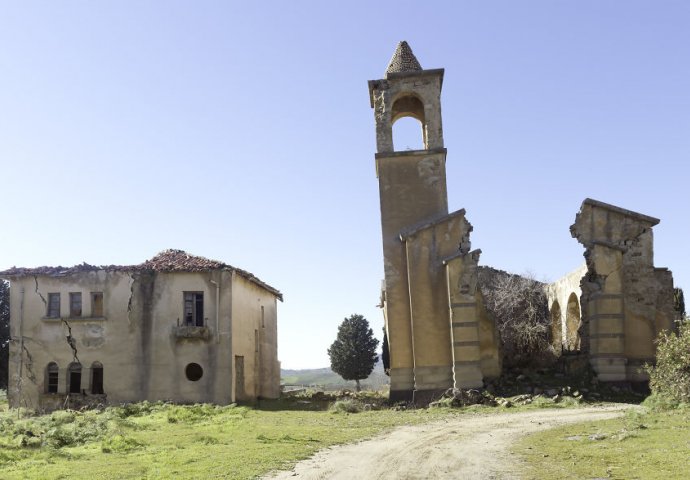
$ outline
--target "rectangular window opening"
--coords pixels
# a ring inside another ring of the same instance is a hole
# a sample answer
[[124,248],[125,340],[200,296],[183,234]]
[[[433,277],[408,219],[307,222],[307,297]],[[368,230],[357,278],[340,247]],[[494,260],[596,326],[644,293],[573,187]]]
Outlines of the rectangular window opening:
[[58,383],[59,377],[57,367],[49,368],[48,374],[48,378],[47,393],[58,393]]
[[184,292],[184,326],[204,326],[203,294],[203,292]]
[[100,317],[104,316],[103,309],[103,292],[91,292],[91,317]]
[[69,294],[70,300],[70,317],[80,317],[82,314],[82,296],[81,292],[72,292]]
[[103,367],[92,367],[92,394],[104,394],[103,383]]
[[261,324],[262,328],[265,328],[265,310],[264,306],[261,306]]
[[60,318],[60,293],[48,293],[47,317],[52,318]]
[[69,393],[81,393],[81,369],[77,370],[71,370],[69,373]]

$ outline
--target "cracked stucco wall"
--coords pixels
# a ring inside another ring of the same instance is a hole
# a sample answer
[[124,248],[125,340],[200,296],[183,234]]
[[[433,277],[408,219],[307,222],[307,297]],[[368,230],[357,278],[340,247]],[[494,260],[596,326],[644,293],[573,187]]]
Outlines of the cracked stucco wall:
[[[237,386],[233,379],[234,355],[246,356],[242,401],[258,397],[273,398],[278,397],[280,375],[277,354],[277,319],[276,296],[227,270],[192,273],[131,272],[98,270],[62,276],[39,275],[11,278],[11,309],[10,386],[8,393],[11,404],[36,409],[52,409],[67,406],[75,407],[88,400],[90,390],[91,368],[96,361],[103,366],[105,398],[97,397],[98,402],[116,403],[149,400],[169,400],[183,402],[208,402],[227,404],[235,401],[234,390]],[[202,292],[204,297],[204,314],[207,334],[202,336],[178,336],[176,329],[183,317],[183,295],[185,291]],[[87,394],[68,394],[68,369],[72,362],[82,363],[81,387]],[[46,394],[46,367],[51,362],[57,363],[59,379],[58,394]],[[60,293],[61,318],[46,318],[48,293]],[[82,292],[82,316],[69,317],[69,292]],[[91,292],[103,292],[103,316],[92,316]],[[202,366],[203,374],[198,381],[189,381],[184,370],[191,362]]]

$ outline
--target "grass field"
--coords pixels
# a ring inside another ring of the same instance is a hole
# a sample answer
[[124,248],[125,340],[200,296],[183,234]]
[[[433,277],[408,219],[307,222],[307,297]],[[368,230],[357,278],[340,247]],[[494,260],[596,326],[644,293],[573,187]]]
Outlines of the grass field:
[[166,404],[143,403],[124,407],[109,408],[102,412],[86,412],[62,411],[39,417],[17,420],[17,413],[6,408],[0,414],[0,477],[4,479],[126,479],[130,478],[249,479],[271,470],[286,467],[324,447],[368,437],[394,426],[420,423],[454,413],[444,409],[401,411],[388,410],[368,411],[355,414],[333,413],[328,411],[262,410],[236,406],[218,407],[207,405],[178,406]]
[[585,478],[636,479],[690,479],[690,407],[667,411],[629,411],[624,417],[606,421],[566,426],[532,435],[521,440],[514,449],[515,453],[524,456],[528,464],[525,479],[581,479]]
[[[325,403],[296,399],[262,403],[261,409],[238,406],[189,405],[185,406],[148,402],[87,412],[60,411],[47,415],[21,418],[16,410],[9,410],[0,390],[0,479],[127,479],[131,478],[250,479],[272,470],[285,468],[325,447],[369,437],[395,426],[421,423],[453,415],[574,406],[573,402],[553,403],[547,399],[507,409],[476,406],[459,409],[440,408],[409,410],[380,409],[351,414],[323,410]],[[527,460],[526,478],[551,479],[584,478],[654,479],[685,478],[690,456],[690,408],[665,412],[629,412],[624,418],[587,424],[571,425],[525,437],[513,450]]]

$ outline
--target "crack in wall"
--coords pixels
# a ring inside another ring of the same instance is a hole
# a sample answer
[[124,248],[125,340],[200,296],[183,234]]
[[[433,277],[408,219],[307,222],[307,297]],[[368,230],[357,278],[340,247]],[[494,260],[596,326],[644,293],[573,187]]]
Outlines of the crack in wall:
[[47,309],[47,301],[39,291],[38,280],[36,275],[33,276],[33,277],[35,281],[35,292],[41,299],[46,307]]
[[130,294],[128,302],[127,310],[128,322],[131,330],[132,324],[131,314],[132,312],[132,302],[133,304],[135,278],[134,275],[130,275]]
[[76,363],[81,364],[81,363],[78,357],[78,352],[76,347],[77,343],[75,339],[72,334],[72,330],[70,325],[63,317],[61,320],[63,324],[67,327],[68,331],[68,335],[66,337],[67,342],[71,349],[73,354],[73,358]]
[[27,372],[27,377],[33,384],[37,384],[36,376],[33,370],[33,359],[31,354],[25,344],[22,345],[23,350],[27,357],[27,361],[25,365]]

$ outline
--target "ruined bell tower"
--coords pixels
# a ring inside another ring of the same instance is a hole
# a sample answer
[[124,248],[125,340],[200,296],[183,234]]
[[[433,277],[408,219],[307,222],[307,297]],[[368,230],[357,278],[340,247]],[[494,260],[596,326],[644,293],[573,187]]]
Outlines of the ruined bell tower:
[[[405,41],[399,43],[382,79],[369,81],[370,104],[375,113],[377,151],[375,158],[379,188],[385,280],[382,293],[382,303],[390,355],[391,400],[424,399],[451,387],[481,387],[483,377],[480,350],[479,308],[476,297],[476,268],[480,251],[470,252],[469,234],[473,228],[465,218],[465,210],[448,213],[446,177],[446,150],[444,146],[440,101],[444,69],[423,69]],[[393,142],[393,124],[402,117],[412,117],[421,123],[423,150],[397,150]],[[485,368],[493,372],[501,367],[490,358]]]

